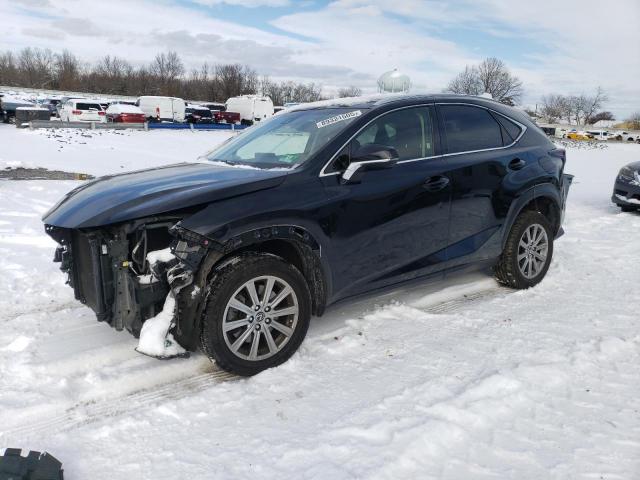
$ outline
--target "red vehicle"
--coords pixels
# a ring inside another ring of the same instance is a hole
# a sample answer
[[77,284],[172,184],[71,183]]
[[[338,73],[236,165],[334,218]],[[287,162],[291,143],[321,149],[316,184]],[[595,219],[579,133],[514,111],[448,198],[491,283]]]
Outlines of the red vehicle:
[[241,120],[240,113],[224,111],[213,111],[213,116],[215,123],[223,123],[236,124],[240,124]]
[[122,104],[112,104],[107,108],[106,113],[109,122],[124,123],[144,123],[146,120],[146,116],[140,108],[134,105]]

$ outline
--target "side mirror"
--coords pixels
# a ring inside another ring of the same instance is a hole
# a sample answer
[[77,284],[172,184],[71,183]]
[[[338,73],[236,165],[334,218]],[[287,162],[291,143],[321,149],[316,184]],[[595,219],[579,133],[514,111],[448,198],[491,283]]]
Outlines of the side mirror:
[[377,170],[389,168],[397,163],[399,156],[397,150],[393,147],[377,144],[368,144],[361,147],[354,153],[348,166],[342,175],[342,183],[357,183],[362,173],[372,170]]

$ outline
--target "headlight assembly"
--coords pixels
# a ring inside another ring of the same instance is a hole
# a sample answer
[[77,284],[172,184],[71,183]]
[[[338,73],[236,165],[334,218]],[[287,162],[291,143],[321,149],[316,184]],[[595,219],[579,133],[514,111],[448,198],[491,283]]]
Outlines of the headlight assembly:
[[619,172],[619,179],[624,181],[627,182],[634,180],[634,173],[637,175],[637,172],[634,172],[634,170],[630,167],[627,166],[622,168]]

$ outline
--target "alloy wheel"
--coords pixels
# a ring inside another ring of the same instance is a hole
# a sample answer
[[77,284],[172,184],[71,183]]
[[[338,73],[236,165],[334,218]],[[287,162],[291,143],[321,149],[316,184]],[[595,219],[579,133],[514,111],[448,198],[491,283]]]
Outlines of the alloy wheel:
[[227,346],[234,355],[245,360],[256,361],[267,359],[282,350],[293,334],[298,323],[299,307],[298,300],[294,290],[285,280],[274,276],[261,276],[252,279],[243,284],[230,298],[225,308],[222,326],[224,340]]
[[547,260],[549,243],[546,231],[540,224],[535,223],[526,228],[521,237],[518,246],[517,262],[519,270],[525,278],[530,279],[537,277],[544,268]]

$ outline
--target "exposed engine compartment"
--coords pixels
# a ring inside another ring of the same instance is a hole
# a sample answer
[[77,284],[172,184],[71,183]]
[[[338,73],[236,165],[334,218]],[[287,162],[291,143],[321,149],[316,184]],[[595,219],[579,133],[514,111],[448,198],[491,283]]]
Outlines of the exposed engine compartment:
[[[55,253],[54,261],[61,263],[61,270],[68,275],[67,282],[74,290],[76,299],[94,310],[98,320],[107,323],[117,330],[126,330],[138,338],[144,321],[161,311],[165,300],[170,291],[175,295],[177,306],[175,318],[175,337],[185,348],[193,350],[196,346],[192,338],[192,319],[199,310],[203,289],[192,284],[204,258],[210,251],[222,251],[207,238],[179,228],[180,217],[155,217],[97,229],[68,229],[46,225],[46,232],[60,244]],[[219,258],[221,254],[213,254],[213,258]]]

